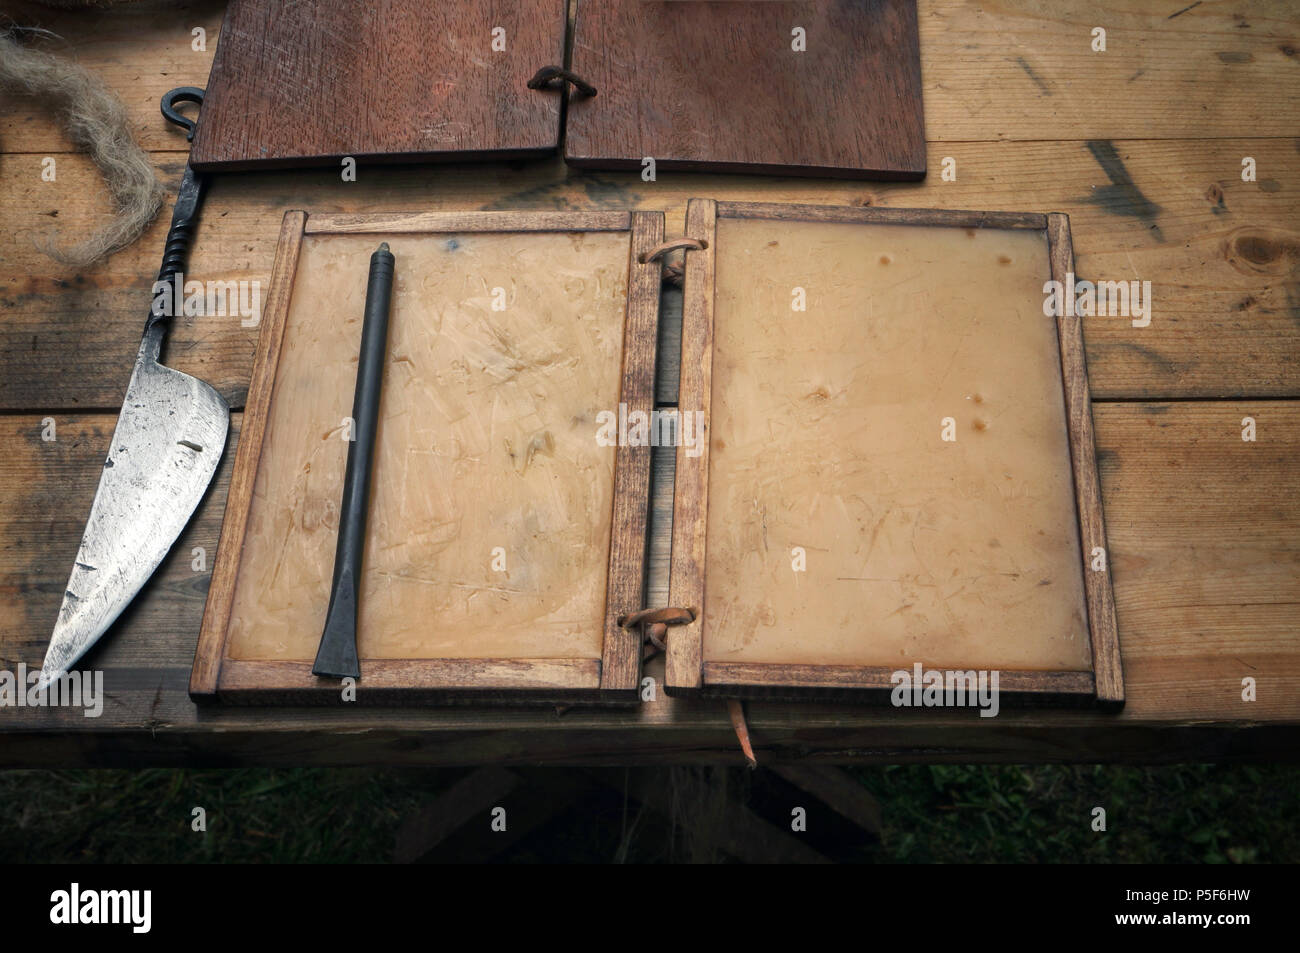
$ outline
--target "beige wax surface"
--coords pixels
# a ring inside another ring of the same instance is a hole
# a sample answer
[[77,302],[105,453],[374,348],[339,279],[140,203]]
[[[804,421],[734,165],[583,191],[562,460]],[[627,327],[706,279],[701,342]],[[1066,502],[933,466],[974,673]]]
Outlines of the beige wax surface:
[[[602,647],[615,448],[597,445],[597,413],[618,407],[629,237],[626,233],[467,234],[386,237],[397,262],[359,608],[359,650],[362,658],[600,658]],[[309,660],[315,657],[329,599],[347,446],[341,430],[352,409],[368,263],[380,236],[309,236],[303,242],[232,612],[229,649],[232,658]]]
[[[713,661],[1060,670],[1090,670],[1080,552],[1054,321],[1042,313],[1048,261],[1045,237],[1039,231],[719,220],[718,238],[703,656]],[[956,442],[940,440],[945,417],[954,418]],[[791,310],[795,287],[806,291],[807,311]],[[793,571],[796,546],[806,552],[806,572]]]

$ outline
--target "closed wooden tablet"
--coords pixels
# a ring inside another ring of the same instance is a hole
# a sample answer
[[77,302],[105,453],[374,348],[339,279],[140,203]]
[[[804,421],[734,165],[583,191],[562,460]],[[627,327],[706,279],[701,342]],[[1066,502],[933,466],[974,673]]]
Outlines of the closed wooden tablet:
[[686,230],[709,248],[688,254],[680,409],[701,411],[710,423],[707,454],[678,453],[671,603],[703,610],[694,623],[674,630],[668,644],[670,690],[799,695],[888,688],[895,670],[998,670],[1003,690],[1055,697],[1116,697],[1110,653],[1115,641],[1108,574],[1089,569],[1103,540],[1088,408],[1077,403],[1086,389],[1077,324],[1044,315],[1045,283],[1056,277],[1047,217],[864,209],[807,209],[693,201]]
[[656,168],[881,179],[920,179],[927,169],[915,0],[845,0],[777,2],[661,2],[652,0],[578,0],[571,60],[573,71],[597,89],[595,97],[572,92],[566,121],[565,158],[582,167],[642,169],[645,157],[654,158]]
[[542,155],[558,149],[561,107],[557,96],[530,91],[525,84],[537,68],[563,60],[566,26],[566,0],[389,0],[381,4],[318,0],[277,3],[266,0],[232,0],[222,26],[190,157],[191,164],[200,171],[331,164],[348,155],[360,161],[411,161]]
[[639,635],[618,627],[617,618],[642,607],[650,448],[602,446],[598,415],[625,405],[649,409],[652,397],[659,268],[635,259],[663,235],[660,213],[454,213],[394,218],[289,214],[277,263],[195,672],[194,695],[237,701],[339,699],[339,683],[310,674],[329,599],[369,256],[382,237],[397,259],[358,616],[362,698],[390,701],[484,697],[525,700],[634,700],[640,665]]

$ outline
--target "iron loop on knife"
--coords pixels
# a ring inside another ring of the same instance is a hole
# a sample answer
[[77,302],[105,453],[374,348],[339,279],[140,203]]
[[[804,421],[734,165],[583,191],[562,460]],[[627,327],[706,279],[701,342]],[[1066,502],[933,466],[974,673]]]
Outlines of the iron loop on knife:
[[198,104],[201,108],[206,90],[196,87],[177,87],[164,94],[160,104],[162,114],[166,120],[185,129],[187,141],[192,141],[196,127],[196,121],[189,118],[180,113],[176,108],[177,103],[188,102]]

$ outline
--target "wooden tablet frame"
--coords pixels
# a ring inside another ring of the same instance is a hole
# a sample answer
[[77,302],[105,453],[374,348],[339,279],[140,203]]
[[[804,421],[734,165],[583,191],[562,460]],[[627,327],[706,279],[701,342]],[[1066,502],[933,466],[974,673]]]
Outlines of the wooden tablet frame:
[[[276,375],[304,235],[336,234],[398,235],[415,233],[628,231],[629,237],[628,281],[623,340],[620,399],[632,411],[653,409],[661,263],[639,259],[663,240],[664,220],[662,212],[622,211],[525,212],[457,212],[309,215],[301,210],[285,213],[260,333],[222,529],[190,683],[190,695],[196,702],[269,703],[341,703],[341,682],[311,675],[312,660],[242,660],[228,657],[230,619],[259,462],[267,429]],[[356,701],[412,704],[478,701],[552,703],[557,701],[632,704],[639,698],[642,652],[641,632],[620,626],[618,620],[644,606],[651,448],[620,445],[615,450],[613,501],[602,658],[505,658],[363,659]]]
[[[680,447],[676,457],[669,605],[692,609],[695,621],[671,628],[666,651],[666,690],[673,695],[883,700],[891,694],[891,667],[705,661],[703,652],[710,436],[699,455],[691,457]],[[804,206],[691,199],[688,205],[685,233],[706,246],[687,253],[685,265],[681,373],[678,406],[701,409],[709,420],[714,348],[715,255],[718,219],[731,219],[1037,230],[1046,233],[1051,279],[1065,283],[1074,266],[1068,218],[1065,214]],[[1124,693],[1110,567],[1093,572],[1094,549],[1107,550],[1080,317],[1074,314],[1057,316],[1056,324],[1082,562],[1085,603],[1092,662],[1092,671],[999,670],[1001,693],[1012,701],[1054,704],[1095,704],[1115,710],[1123,705]]]

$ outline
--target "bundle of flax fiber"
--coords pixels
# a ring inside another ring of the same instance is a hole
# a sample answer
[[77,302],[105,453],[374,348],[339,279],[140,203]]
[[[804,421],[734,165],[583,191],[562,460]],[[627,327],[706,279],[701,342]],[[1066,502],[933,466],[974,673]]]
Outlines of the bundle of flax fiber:
[[143,149],[134,141],[126,107],[96,76],[70,60],[37,49],[32,45],[37,39],[53,37],[48,31],[11,26],[0,33],[0,99],[17,96],[30,96],[52,112],[73,143],[85,150],[104,176],[116,212],[111,220],[89,236],[71,245],[58,246],[56,234],[37,241],[37,246],[57,261],[83,267],[132,243],[157,214],[165,193]]

